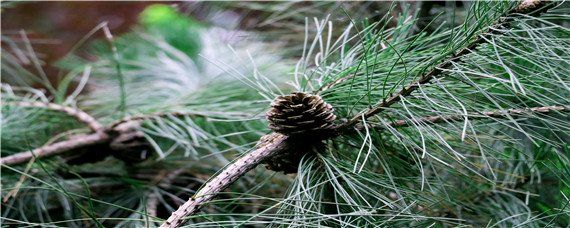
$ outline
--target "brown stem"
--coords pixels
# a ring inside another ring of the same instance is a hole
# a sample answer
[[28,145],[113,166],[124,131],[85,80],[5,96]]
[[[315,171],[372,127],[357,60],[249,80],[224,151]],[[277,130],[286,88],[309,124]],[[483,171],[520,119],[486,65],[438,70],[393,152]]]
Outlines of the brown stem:
[[[81,121],[89,124],[90,128],[95,131],[95,133],[48,145],[32,150],[32,151],[36,157],[47,157],[63,153],[74,149],[99,144],[108,143],[115,139],[132,134],[132,132],[123,130],[120,128],[127,127],[133,127],[131,126],[121,125],[123,123],[156,117],[162,117],[170,115],[177,116],[206,117],[205,115],[185,112],[181,112],[159,113],[150,115],[138,116],[130,116],[117,121],[105,127],[100,124],[92,117],[81,110],[50,103],[28,102],[18,102],[17,104],[21,106],[46,108],[67,113],[75,117]],[[0,158],[0,164],[9,165],[19,165],[32,159],[33,155],[29,151],[26,151],[15,154],[6,157]]]
[[[439,64],[430,71],[422,75],[418,80],[414,81],[409,85],[401,90],[397,93],[390,96],[379,104],[359,114],[348,120],[348,121],[337,126],[337,130],[341,132],[348,129],[357,124],[362,120],[362,114],[366,119],[383,111],[388,107],[401,100],[401,97],[405,97],[408,96],[422,85],[429,83],[433,78],[442,74],[443,70],[448,68],[451,66],[454,59],[458,59],[468,54],[473,49],[486,42],[485,37],[495,33],[499,33],[499,30],[491,29],[490,32],[485,33],[476,37],[475,40],[457,52],[451,54],[450,58]],[[528,13],[539,14],[553,7],[556,4],[549,4],[539,0],[525,0],[516,8],[505,15],[508,16],[512,16],[517,13]],[[330,88],[355,77],[351,75],[347,77],[342,78],[331,84],[326,86],[318,92],[320,92]],[[511,21],[512,19],[505,20],[501,19],[500,23],[493,25],[492,28],[497,28],[501,25]]]
[[160,228],[178,228],[186,222],[183,218],[194,214],[207,202],[216,196],[216,194],[226,188],[247,172],[255,167],[265,160],[275,155],[288,148],[291,144],[287,142],[288,137],[283,135],[278,135],[276,139],[264,146],[238,159],[233,163],[227,166],[224,170],[209,181],[192,197],[185,203],[181,206],[168,218],[166,222],[161,225]]
[[[493,118],[506,118],[507,114],[514,117],[519,116],[525,113],[539,113],[546,114],[558,112],[570,112],[570,109],[562,106],[551,106],[549,107],[536,107],[525,109],[509,109],[504,112],[499,110],[497,111],[490,111],[474,113],[468,113],[469,119],[480,119],[492,117]],[[448,115],[444,116],[434,116],[408,120],[397,120],[393,122],[388,123],[385,125],[383,124],[369,123],[369,126],[376,128],[385,128],[387,125],[393,127],[404,127],[413,126],[413,124],[423,123],[426,124],[434,124],[447,122],[460,121],[464,120],[465,115]],[[358,124],[357,129],[362,130],[364,129],[364,126]]]
[[59,154],[75,149],[87,146],[104,143],[108,142],[110,139],[109,135],[103,132],[95,132],[95,133],[72,139],[56,143],[38,148],[31,151],[22,152],[5,157],[0,158],[0,164],[13,166],[26,162],[33,158],[34,156],[38,158],[51,156]]
[[[61,105],[50,103],[33,102],[23,101],[13,103],[23,107],[35,107],[48,109],[66,113],[74,117],[80,121],[85,123],[95,132],[103,130],[105,128],[97,120],[88,114],[79,109]],[[3,105],[8,104],[13,104],[11,103],[7,103],[3,102],[2,101]]]

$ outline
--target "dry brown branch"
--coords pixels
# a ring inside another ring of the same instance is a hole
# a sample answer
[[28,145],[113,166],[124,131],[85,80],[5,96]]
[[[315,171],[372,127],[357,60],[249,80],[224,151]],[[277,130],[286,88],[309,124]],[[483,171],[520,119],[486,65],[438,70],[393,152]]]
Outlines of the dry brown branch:
[[38,158],[46,157],[64,153],[64,152],[79,148],[108,142],[110,139],[109,135],[105,133],[100,131],[95,133],[72,139],[56,143],[38,148],[31,151],[22,152],[5,157],[0,158],[0,164],[14,166],[28,161],[34,157],[34,154]]
[[[74,117],[80,121],[85,123],[95,132],[100,131],[104,129],[102,125],[94,118],[88,114],[84,112],[79,109],[61,105],[50,103],[34,102],[22,101],[17,102],[13,103],[23,107],[35,107],[53,110],[66,113]],[[3,102],[3,105],[8,104],[13,104],[11,103],[7,103]]]
[[160,228],[174,228],[179,227],[186,222],[183,218],[194,214],[207,202],[216,196],[216,194],[226,188],[247,172],[255,167],[265,160],[287,149],[291,145],[287,141],[288,137],[283,135],[278,135],[273,141],[260,148],[255,150],[236,160],[236,161],[224,168],[224,170],[205,184],[197,193],[181,206],[168,218],[166,222],[161,225]]
[[[509,109],[505,112],[501,111],[491,111],[475,113],[468,113],[469,119],[475,119],[498,118],[506,118],[507,114],[514,117],[519,116],[525,113],[537,113],[548,114],[558,112],[570,112],[570,109],[565,107],[559,106],[553,106],[549,107],[536,107],[525,109]],[[445,116],[434,116],[408,120],[397,120],[393,122],[388,123],[387,125],[393,127],[407,127],[417,123],[430,124],[442,123],[446,122],[461,121],[465,119],[465,115],[447,115]],[[370,127],[379,128],[384,128],[387,126],[383,124],[368,123]],[[362,130],[365,128],[360,124],[356,129]]]
[[[32,151],[36,157],[47,157],[63,153],[75,149],[88,146],[105,143],[114,142],[113,139],[119,139],[123,137],[133,138],[126,134],[133,134],[129,131],[126,131],[122,128],[127,127],[131,128],[133,127],[125,123],[129,122],[140,126],[140,120],[149,119],[154,117],[177,116],[206,117],[208,116],[194,113],[184,112],[158,113],[150,115],[132,116],[121,119],[105,127],[100,124],[92,117],[81,110],[55,104],[50,103],[28,102],[17,102],[18,105],[26,107],[37,107],[50,109],[67,113],[88,124],[96,132],[89,135],[75,137],[68,140],[45,146],[35,149]],[[18,165],[28,161],[34,158],[29,151],[25,151],[5,157],[0,158],[0,164],[9,165]]]

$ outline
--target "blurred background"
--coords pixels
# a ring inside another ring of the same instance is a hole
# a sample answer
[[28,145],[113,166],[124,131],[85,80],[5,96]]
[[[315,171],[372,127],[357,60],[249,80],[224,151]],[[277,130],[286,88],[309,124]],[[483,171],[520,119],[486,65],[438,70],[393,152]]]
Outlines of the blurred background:
[[[62,75],[56,63],[69,53],[82,38],[88,35],[87,42],[104,38],[104,33],[99,31],[89,34],[100,23],[106,22],[112,34],[116,37],[129,32],[146,21],[150,24],[155,23],[155,27],[160,27],[160,21],[165,20],[167,24],[175,20],[171,14],[175,12],[188,17],[193,23],[224,28],[230,30],[254,31],[259,33],[265,41],[278,43],[288,48],[284,56],[297,56],[303,44],[306,18],[310,29],[315,29],[313,17],[321,19],[329,15],[331,21],[344,25],[353,21],[361,21],[366,18],[371,23],[380,20],[389,10],[395,25],[401,11],[407,10],[405,2],[397,7],[392,7],[393,3],[383,1],[333,2],[302,1],[268,2],[211,2],[151,1],[133,1],[125,2],[115,1],[97,2],[93,1],[77,2],[62,1],[58,2],[19,2],[3,1],[1,20],[2,34],[2,50],[6,52],[17,52],[15,45],[22,45],[22,31],[25,33],[42,64],[47,76],[55,83],[57,75]],[[426,26],[444,7],[462,7],[469,3],[442,1],[414,2],[409,3],[410,10],[419,12],[421,20],[419,26]],[[89,45],[84,44],[77,48],[73,54],[89,59],[94,57],[87,55]],[[167,5],[176,11],[162,12],[148,10],[157,5]],[[27,69],[32,70],[32,64],[23,57],[18,62]],[[434,22],[431,29],[437,27]]]

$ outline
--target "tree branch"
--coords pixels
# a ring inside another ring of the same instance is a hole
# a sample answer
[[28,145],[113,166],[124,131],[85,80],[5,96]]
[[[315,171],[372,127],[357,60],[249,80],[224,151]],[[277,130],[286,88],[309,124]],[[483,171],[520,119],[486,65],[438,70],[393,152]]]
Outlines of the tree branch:
[[[85,123],[95,132],[103,130],[104,128],[95,118],[79,109],[52,103],[31,102],[25,101],[14,102],[14,104],[24,107],[35,107],[53,110],[56,111],[63,112],[75,117],[78,120]],[[3,105],[8,104],[13,104],[11,103],[2,102]]]
[[[112,142],[115,139],[130,133],[132,132],[119,129],[122,124],[128,122],[147,119],[154,117],[177,116],[208,117],[208,116],[201,114],[186,112],[180,112],[158,113],[149,115],[131,116],[118,120],[107,126],[102,125],[88,114],[80,110],[65,106],[50,103],[30,102],[22,102],[17,102],[18,105],[26,107],[39,107],[67,113],[75,117],[79,120],[88,124],[95,133],[89,135],[73,138],[68,140],[45,146],[32,150],[32,151],[36,157],[47,157],[63,153],[75,149],[88,146]],[[9,165],[19,165],[32,159],[33,157],[29,150],[18,153],[0,159],[0,164]]]
[[[457,52],[451,54],[450,58],[439,64],[430,71],[423,75],[417,80],[412,82],[397,93],[385,99],[383,99],[381,103],[369,109],[362,113],[355,116],[346,122],[337,126],[337,130],[340,132],[344,131],[357,124],[362,120],[362,114],[366,119],[383,111],[392,105],[401,100],[401,97],[408,96],[422,85],[429,83],[433,78],[441,74],[443,70],[448,68],[452,65],[452,61],[468,54],[472,50],[482,44],[486,41],[485,37],[495,33],[499,33],[499,30],[492,29],[488,32],[477,36],[475,40]],[[524,0],[518,7],[507,13],[505,16],[514,16],[518,13],[528,13],[539,14],[553,7],[555,4],[549,4],[539,0]],[[340,79],[333,83],[324,87],[323,89],[328,89],[354,77],[352,75],[345,78]],[[495,24],[490,28],[498,28],[500,25],[505,24],[511,20],[507,20],[501,19],[500,23]]]
[[0,158],[0,164],[14,166],[28,161],[34,157],[34,154],[38,158],[51,156],[59,154],[75,149],[83,147],[92,145],[105,143],[109,141],[110,139],[109,135],[101,131],[78,138],[76,138],[56,143],[38,148],[31,151],[22,152],[5,157]]
[[186,222],[183,218],[194,214],[207,202],[216,196],[216,194],[229,186],[239,178],[250,170],[254,168],[265,160],[273,156],[290,147],[291,144],[287,142],[288,137],[280,134],[276,134],[277,136],[270,142],[238,159],[233,163],[224,168],[222,172],[217,175],[205,184],[197,193],[181,206],[168,218],[166,222],[161,225],[160,228],[178,228]]
[[[197,212],[203,204],[215,197],[215,193],[222,191],[243,175],[248,171],[254,168],[265,160],[281,152],[292,144],[286,141],[287,136],[280,135],[280,137],[272,142],[260,145],[261,147],[247,154],[225,168],[217,175],[209,181],[192,197],[169,217],[166,222],[161,225],[160,228],[175,228],[179,227],[185,223],[184,217],[187,217]],[[351,129],[355,125],[359,123],[362,116],[368,118],[381,112],[387,107],[392,105],[400,100],[402,96],[408,96],[421,85],[429,83],[431,79],[442,73],[444,69],[451,66],[452,60],[468,54],[471,50],[486,41],[480,37],[456,53],[451,55],[451,58],[440,64],[400,91],[384,100],[379,104],[361,114],[357,115],[346,122],[337,126],[336,130],[340,132]],[[317,93],[322,92],[346,81],[352,79],[353,75],[340,79],[332,83],[315,92]],[[515,14],[519,11],[512,10]],[[528,1],[537,1],[535,0],[525,0]]]
[[[507,114],[511,116],[519,116],[525,113],[536,113],[549,114],[559,112],[570,112],[570,109],[562,106],[551,106],[549,107],[536,107],[525,109],[509,109],[504,112],[499,110],[497,111],[492,111],[472,113],[468,113],[469,119],[499,118],[506,118]],[[387,125],[393,127],[405,127],[412,126],[419,123],[430,124],[444,123],[445,122],[461,121],[465,119],[465,115],[448,115],[444,116],[434,116],[408,120],[398,120],[389,123],[385,125],[384,124],[368,123],[370,127],[379,128],[385,128]],[[358,124],[357,129],[362,130],[364,129],[364,126]]]

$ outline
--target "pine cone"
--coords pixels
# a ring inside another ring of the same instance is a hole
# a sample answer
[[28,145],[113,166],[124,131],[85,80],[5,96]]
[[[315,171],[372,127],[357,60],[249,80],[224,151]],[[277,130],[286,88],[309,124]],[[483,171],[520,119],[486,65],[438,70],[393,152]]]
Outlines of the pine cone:
[[276,132],[289,136],[294,135],[299,135],[310,132],[321,130],[331,129],[337,116],[333,114],[334,109],[331,105],[324,102],[320,96],[308,94],[301,92],[292,92],[291,95],[285,95],[279,96],[270,104],[273,108],[266,113],[266,116],[269,123],[269,127]]

